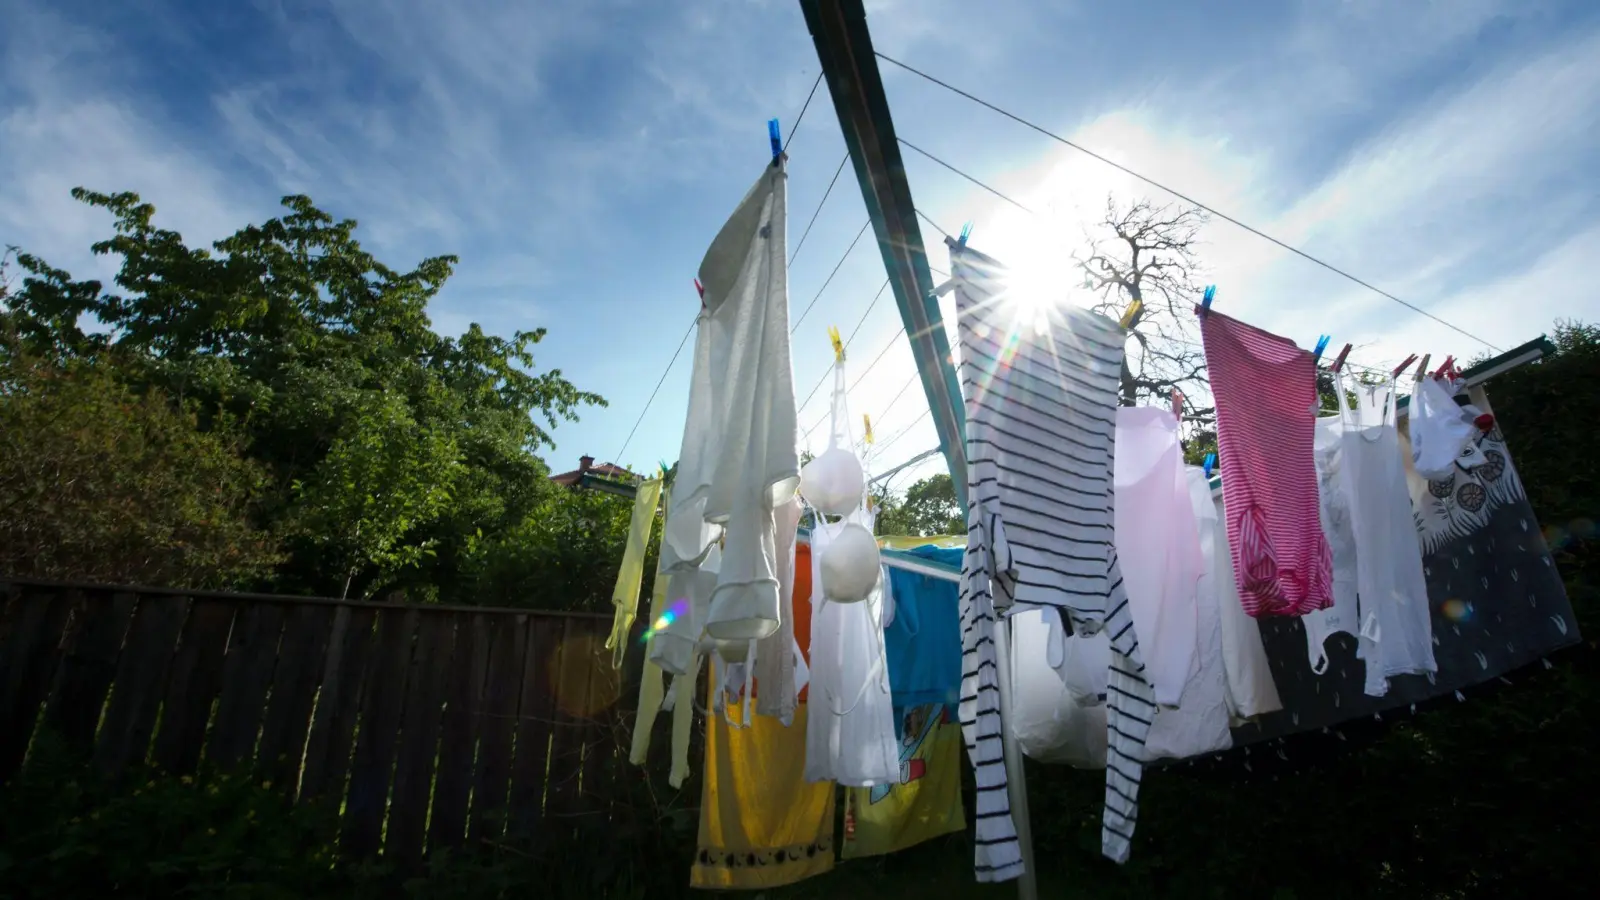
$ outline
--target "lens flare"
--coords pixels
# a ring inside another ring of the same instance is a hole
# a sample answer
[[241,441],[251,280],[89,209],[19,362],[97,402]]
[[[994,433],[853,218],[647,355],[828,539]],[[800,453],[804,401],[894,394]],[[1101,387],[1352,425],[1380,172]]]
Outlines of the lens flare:
[[1451,598],[1441,603],[1441,613],[1448,619],[1453,622],[1459,623],[1467,621],[1471,618],[1473,609],[1471,604],[1458,598]]

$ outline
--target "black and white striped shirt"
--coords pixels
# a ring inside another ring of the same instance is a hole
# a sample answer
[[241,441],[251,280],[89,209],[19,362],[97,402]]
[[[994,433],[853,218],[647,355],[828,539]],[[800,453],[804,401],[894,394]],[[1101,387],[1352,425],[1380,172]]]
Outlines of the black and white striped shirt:
[[1108,761],[1102,837],[1103,854],[1118,862],[1126,861],[1135,822],[1145,740],[1155,711],[1113,543],[1113,456],[1117,399],[1125,333],[1116,323],[1083,309],[1007,294],[1004,268],[990,258],[951,242],[966,419],[969,533],[962,578],[963,680],[959,712],[976,782],[976,868],[979,881],[1000,881],[1021,875],[1022,864],[1008,797],[1002,750],[997,661],[992,638],[998,612],[1014,605],[1055,608],[1082,635],[1106,628],[1113,649],[1108,684]]

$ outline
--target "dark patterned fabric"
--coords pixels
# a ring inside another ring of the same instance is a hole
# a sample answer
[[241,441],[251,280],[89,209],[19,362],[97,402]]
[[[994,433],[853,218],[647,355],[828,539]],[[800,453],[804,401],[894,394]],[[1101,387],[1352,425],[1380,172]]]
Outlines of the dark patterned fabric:
[[1438,672],[1436,676],[1395,676],[1384,698],[1364,694],[1364,664],[1355,658],[1355,640],[1342,633],[1327,641],[1329,664],[1322,675],[1313,674],[1306,657],[1306,636],[1299,618],[1283,617],[1257,619],[1284,709],[1234,730],[1235,746],[1325,727],[1430,700],[1501,676],[1582,639],[1565,590],[1499,428],[1477,438],[1488,462],[1471,470],[1458,468],[1449,478],[1425,481],[1411,473],[1411,493],[1424,562]]

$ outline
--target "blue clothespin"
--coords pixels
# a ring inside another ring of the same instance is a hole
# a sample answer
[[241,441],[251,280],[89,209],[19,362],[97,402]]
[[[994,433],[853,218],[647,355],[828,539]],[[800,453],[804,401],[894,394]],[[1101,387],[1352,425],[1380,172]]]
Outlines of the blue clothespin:
[[958,246],[965,247],[972,231],[973,223],[969,221],[964,223],[960,232],[958,240]]
[[1217,453],[1211,452],[1205,457],[1203,465],[1205,476],[1209,479],[1215,466],[1217,458]]
[[1331,340],[1331,335],[1324,334],[1319,336],[1318,340],[1313,351],[1313,361],[1315,366]]
[[776,117],[768,120],[768,131],[773,160],[777,162],[783,151],[783,146],[779,121]]
[[1203,315],[1209,312],[1211,304],[1215,297],[1216,289],[1216,285],[1208,285],[1204,291],[1201,307],[1201,314]]

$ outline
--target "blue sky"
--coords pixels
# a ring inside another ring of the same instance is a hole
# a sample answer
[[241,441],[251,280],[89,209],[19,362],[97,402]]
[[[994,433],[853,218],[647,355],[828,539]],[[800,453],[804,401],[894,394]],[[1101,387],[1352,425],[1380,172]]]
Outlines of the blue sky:
[[[552,468],[568,469],[582,453],[613,459],[698,307],[690,282],[706,245],[766,162],[765,119],[777,115],[788,130],[819,70],[796,0],[526,2],[398,0],[126,0],[0,0],[0,243],[18,244],[83,277],[110,274],[87,250],[110,223],[67,197],[71,186],[138,191],[192,241],[208,241],[274,214],[280,195],[304,191],[332,213],[359,219],[366,244],[394,267],[442,252],[461,256],[458,272],[430,312],[439,330],[549,328],[537,360],[612,402],[556,429]],[[867,3],[876,46],[1320,256],[1503,347],[1545,332],[1557,316],[1596,319],[1600,306],[1584,275],[1600,251],[1600,7],[1582,0],[1329,1],[1204,3],[875,0]],[[1168,198],[1087,158],[889,66],[884,75],[899,134],[1050,214],[1044,225],[913,154],[906,157],[916,203],[949,230],[974,221],[974,245],[1008,261],[1073,238],[1078,218],[1107,196]],[[1309,345],[1320,331],[1361,347],[1354,357],[1373,364],[1414,352],[1474,356],[1482,346],[1220,221],[1206,229],[1202,254],[1224,309]],[[862,328],[850,355],[858,368],[886,353],[849,399],[884,439],[912,426],[880,453],[879,469],[935,444],[918,388],[890,403],[913,371],[888,294],[861,320],[884,278],[879,254],[863,239],[795,334],[796,386],[803,399],[830,364],[825,327]],[[810,303],[867,216],[847,170],[789,273],[793,316]],[[845,149],[824,87],[791,145],[790,242],[797,240]],[[690,363],[684,352],[620,462],[643,466],[677,455]],[[826,414],[821,391],[801,413],[802,429]],[[930,259],[946,258],[933,234]]]

